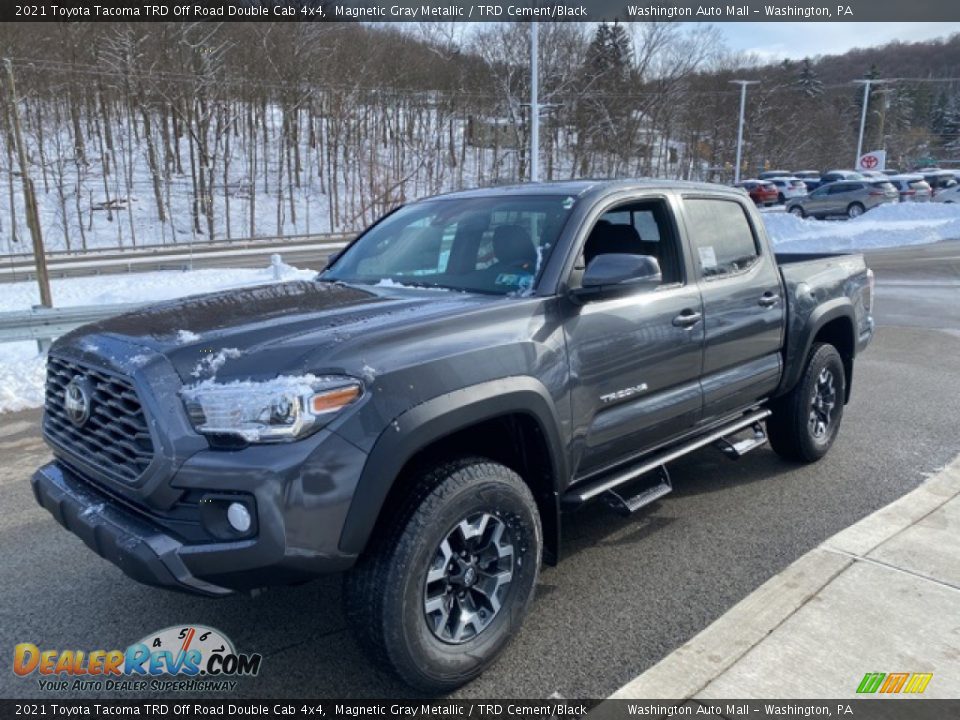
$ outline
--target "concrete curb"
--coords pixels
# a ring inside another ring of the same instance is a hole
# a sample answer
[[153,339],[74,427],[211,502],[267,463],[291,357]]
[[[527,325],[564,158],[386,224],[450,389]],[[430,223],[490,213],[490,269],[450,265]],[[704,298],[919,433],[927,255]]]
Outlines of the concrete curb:
[[694,698],[778,628],[856,561],[878,562],[867,556],[882,544],[923,520],[960,494],[960,455],[952,463],[931,477],[921,486],[833,536],[765,583],[696,636],[658,663],[616,691],[609,699],[628,699],[632,698],[680,700]]

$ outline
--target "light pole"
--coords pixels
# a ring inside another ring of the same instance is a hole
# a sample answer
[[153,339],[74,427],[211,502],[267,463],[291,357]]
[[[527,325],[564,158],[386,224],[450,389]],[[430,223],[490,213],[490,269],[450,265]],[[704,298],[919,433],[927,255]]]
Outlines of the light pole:
[[887,80],[873,79],[860,79],[853,82],[864,86],[864,92],[862,104],[861,118],[854,169],[858,167],[860,158],[862,155],[862,149],[870,90],[871,86],[875,84],[882,84],[888,82]]
[[539,43],[538,32],[538,23],[534,21],[531,25],[530,32],[530,86],[531,90],[530,99],[531,125],[530,152],[530,182],[539,182],[539,121],[540,107],[538,99],[538,47]]
[[728,82],[741,86],[738,132],[734,183],[740,182],[740,174],[742,151],[742,144],[745,110],[746,90],[748,85],[756,84],[760,81],[738,80],[732,80]]

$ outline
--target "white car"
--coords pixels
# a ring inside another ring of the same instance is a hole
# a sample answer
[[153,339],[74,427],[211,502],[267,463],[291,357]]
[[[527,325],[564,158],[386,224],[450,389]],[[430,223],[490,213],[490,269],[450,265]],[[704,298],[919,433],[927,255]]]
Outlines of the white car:
[[807,187],[803,179],[796,177],[789,176],[787,177],[775,177],[768,180],[776,186],[778,193],[778,203],[783,204],[788,200],[808,195]]
[[933,195],[930,184],[926,182],[923,175],[912,173],[891,176],[887,179],[899,190],[901,202],[926,202],[930,201]]
[[933,202],[946,203],[951,204],[956,203],[960,204],[960,184],[955,184],[941,190],[933,197]]

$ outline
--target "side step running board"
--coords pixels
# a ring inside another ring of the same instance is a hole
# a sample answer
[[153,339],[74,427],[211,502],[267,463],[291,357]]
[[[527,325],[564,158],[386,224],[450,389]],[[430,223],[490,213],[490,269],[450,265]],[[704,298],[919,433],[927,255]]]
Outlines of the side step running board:
[[623,516],[628,516],[640,509],[654,502],[672,491],[672,485],[666,466],[659,466],[659,482],[648,486],[636,494],[628,497],[614,489],[607,490],[602,496],[605,501],[614,511]]
[[757,422],[750,427],[754,436],[736,441],[726,437],[720,438],[716,443],[717,448],[721,450],[724,454],[731,458],[738,459],[752,450],[765,444],[768,439],[765,431],[761,423]]
[[[741,417],[705,435],[696,438],[679,446],[662,451],[635,465],[612,475],[576,487],[565,493],[562,499],[563,504],[568,507],[575,507],[612,489],[622,485],[687,454],[693,451],[716,442],[745,428],[756,425],[771,414],[770,410],[765,409],[756,411]],[[670,491],[661,492],[660,497]]]

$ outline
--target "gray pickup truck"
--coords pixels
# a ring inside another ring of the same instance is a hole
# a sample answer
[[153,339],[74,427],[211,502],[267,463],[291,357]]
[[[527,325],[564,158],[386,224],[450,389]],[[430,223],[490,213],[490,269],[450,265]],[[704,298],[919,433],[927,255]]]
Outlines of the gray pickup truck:
[[814,462],[830,450],[850,395],[855,358],[872,339],[873,278],[860,255],[775,256],[758,213],[744,192],[705,184],[587,180],[464,191],[399,207],[361,234],[313,280],[209,294],[155,306],[78,329],[50,349],[43,430],[56,458],[31,479],[37,500],[85,543],[138,581],[215,597],[345,570],[345,611],[363,645],[410,684],[433,693],[453,688],[481,673],[518,629],[532,599],[542,561],[559,561],[563,515],[597,499],[623,514],[633,513],[671,491],[667,462],[709,445],[735,458],[766,443],[789,461]]

